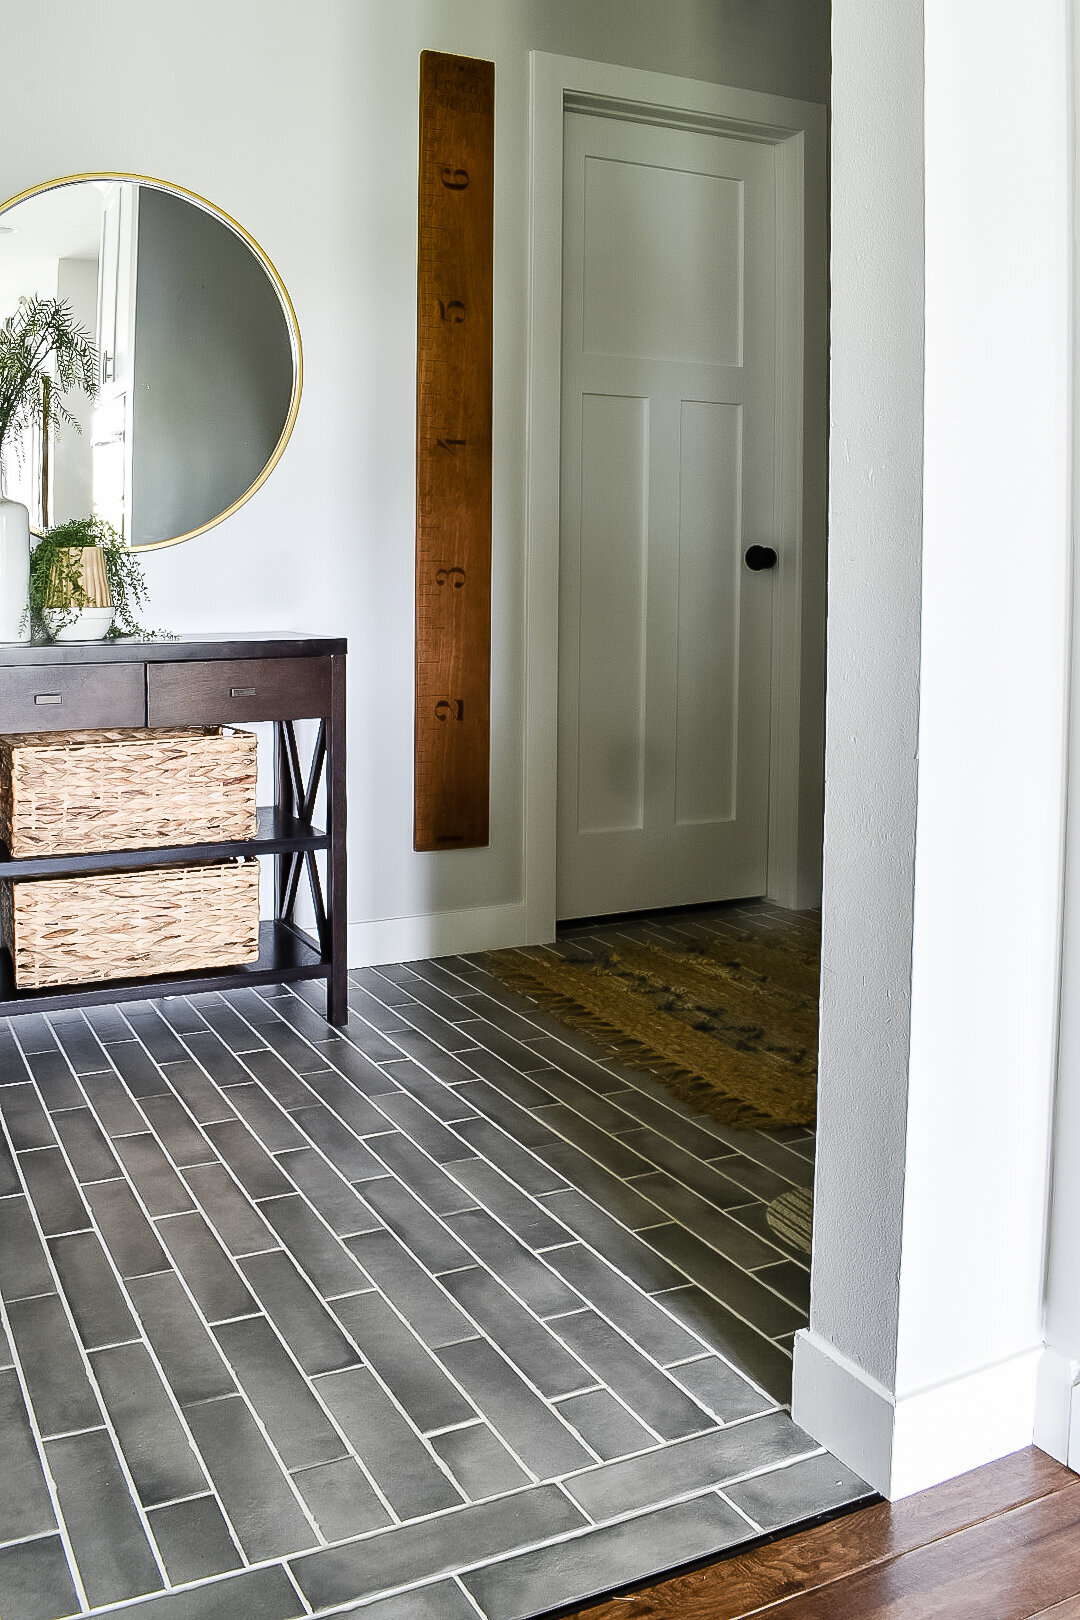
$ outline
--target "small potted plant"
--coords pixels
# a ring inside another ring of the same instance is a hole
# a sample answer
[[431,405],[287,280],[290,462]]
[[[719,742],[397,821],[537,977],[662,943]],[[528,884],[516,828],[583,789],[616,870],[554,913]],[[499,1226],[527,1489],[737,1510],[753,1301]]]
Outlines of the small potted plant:
[[46,432],[60,423],[79,428],[64,402],[64,393],[75,387],[92,397],[97,383],[97,354],[88,332],[77,322],[69,305],[63,300],[23,297],[11,317],[0,323],[0,640],[17,640],[24,614],[29,553],[28,513],[24,505],[5,498],[3,479],[5,453],[21,454],[26,433],[36,425]]
[[147,589],[139,558],[130,550],[112,525],[99,516],[68,521],[47,531],[31,554],[27,617],[33,638],[88,641],[127,634],[145,639],[157,633],[143,629],[135,620],[135,610],[146,606]]

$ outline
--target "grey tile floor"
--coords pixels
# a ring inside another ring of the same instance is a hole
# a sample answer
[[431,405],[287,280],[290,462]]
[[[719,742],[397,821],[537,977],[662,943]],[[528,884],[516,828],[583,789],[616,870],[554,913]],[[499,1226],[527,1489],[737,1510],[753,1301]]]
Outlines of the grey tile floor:
[[[673,1103],[661,1087],[502,988],[472,960],[453,958],[354,973],[350,1027],[339,1034],[318,1013],[319,988],[160,1000],[0,1024],[0,1617],[39,1620],[106,1611],[149,1620],[266,1620],[363,1613],[370,1620],[523,1620],[862,1499],[868,1488],[793,1425],[786,1411],[791,1339],[807,1313],[807,1258],[784,1247],[764,1219],[768,1200],[812,1175],[810,1133],[735,1134]],[[652,920],[643,927],[685,931],[780,926],[767,907]],[[559,949],[590,949],[588,930],[575,930]]]

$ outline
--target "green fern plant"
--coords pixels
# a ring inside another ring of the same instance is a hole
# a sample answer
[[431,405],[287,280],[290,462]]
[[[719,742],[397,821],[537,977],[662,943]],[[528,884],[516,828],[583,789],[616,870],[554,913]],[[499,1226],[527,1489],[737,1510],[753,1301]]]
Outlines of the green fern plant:
[[92,546],[101,547],[114,612],[114,621],[109,633],[113,638],[127,635],[145,639],[166,636],[166,632],[146,630],[136,622],[135,613],[147,604],[147,586],[138,556],[130,550],[114,527],[98,515],[66,522],[48,530],[31,553],[27,618],[33,639],[52,639],[57,631],[73,621],[79,610],[90,605],[82,587],[78,550]]
[[65,403],[63,395],[75,387],[91,398],[96,391],[98,372],[97,351],[86,329],[78,323],[66,300],[21,296],[13,316],[0,326],[0,459],[6,447],[13,442],[19,455],[24,434],[32,425],[44,426],[46,411],[54,429],[63,424],[81,432],[79,424]]

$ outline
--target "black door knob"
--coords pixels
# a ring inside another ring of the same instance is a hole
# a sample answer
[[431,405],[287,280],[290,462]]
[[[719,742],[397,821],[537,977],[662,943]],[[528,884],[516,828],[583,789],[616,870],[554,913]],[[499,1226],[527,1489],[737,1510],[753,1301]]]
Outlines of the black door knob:
[[760,571],[772,568],[776,566],[778,559],[777,551],[771,547],[756,544],[749,547],[744,555],[745,564],[751,571]]

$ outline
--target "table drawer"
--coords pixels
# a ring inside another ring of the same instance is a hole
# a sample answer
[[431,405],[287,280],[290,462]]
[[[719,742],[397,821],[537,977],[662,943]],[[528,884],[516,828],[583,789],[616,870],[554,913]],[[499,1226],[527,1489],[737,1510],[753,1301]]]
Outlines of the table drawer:
[[0,669],[0,731],[9,733],[145,726],[146,721],[145,664],[134,663],[14,666]]
[[253,660],[228,660],[164,664],[150,663],[147,667],[147,712],[149,725],[242,723],[263,720],[287,720],[328,716],[330,703],[330,659],[326,657]]

